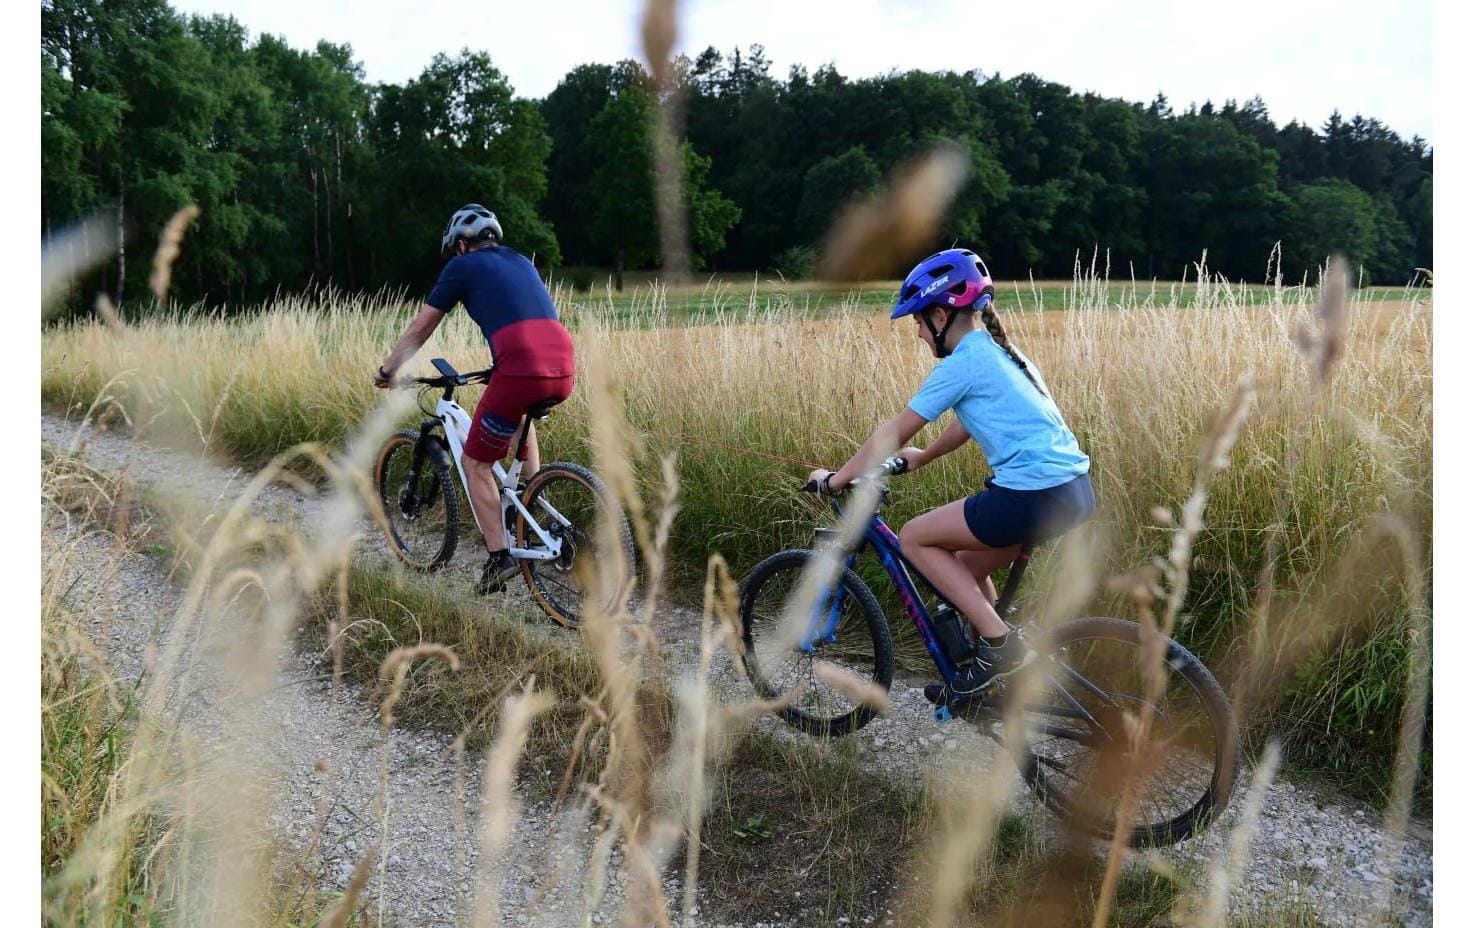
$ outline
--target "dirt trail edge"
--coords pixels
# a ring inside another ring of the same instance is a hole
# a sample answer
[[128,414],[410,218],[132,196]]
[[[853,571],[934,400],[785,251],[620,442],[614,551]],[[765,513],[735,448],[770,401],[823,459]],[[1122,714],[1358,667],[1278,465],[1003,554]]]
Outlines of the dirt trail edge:
[[[1235,909],[1248,916],[1269,900],[1279,907],[1299,901],[1325,925],[1361,925],[1390,888],[1398,923],[1421,926],[1432,924],[1432,845],[1428,823],[1415,821],[1396,866],[1385,865],[1379,809],[1328,790],[1280,781],[1270,788],[1234,899]],[[367,695],[346,689],[336,707],[330,701],[329,673],[320,655],[299,653],[288,657],[271,710],[282,722],[274,730],[276,810],[269,825],[278,839],[303,848],[311,835],[324,782],[319,760],[333,771],[333,802],[324,836],[324,889],[340,889],[378,826],[365,818],[377,789],[383,746]],[[456,924],[467,916],[474,885],[477,827],[473,810],[466,813],[465,848],[456,847],[454,769],[449,737],[435,732],[398,730],[393,734],[387,846],[374,882],[376,915],[384,925]],[[42,442],[66,450],[80,437],[89,465],[105,472],[124,472],[153,490],[217,502],[234,499],[252,476],[248,471],[212,464],[198,456],[155,448],[121,434],[92,430],[50,415],[42,415]],[[105,596],[115,605],[106,635],[109,656],[124,675],[136,676],[160,618],[175,613],[180,591],[150,557],[131,555],[109,570],[85,574],[74,595]],[[873,722],[859,734],[863,766],[917,783],[923,770],[982,737],[960,721],[938,727],[917,684],[902,681],[892,686],[892,715]],[[535,855],[568,835],[549,807],[525,800],[525,814],[514,838],[502,896],[503,922],[517,925],[582,923],[583,873],[571,871],[561,887],[528,911],[538,889]],[[695,668],[699,615],[673,606],[661,611],[656,628],[672,675]],[[1216,860],[1239,814],[1247,774],[1230,809],[1209,833],[1163,852],[1170,859],[1188,862]],[[312,522],[324,501],[275,485],[261,494],[255,510],[268,519]],[[467,592],[478,565],[464,552],[439,576],[448,589]],[[619,912],[627,876],[612,866],[608,894],[592,922],[608,924]],[[82,541],[77,567],[106,564],[116,553],[108,539],[96,534]],[[468,811],[478,806],[482,758],[468,756],[465,793]],[[740,699],[751,694],[732,666],[715,668],[714,683]],[[365,520],[360,558],[388,562],[382,538]],[[1026,814],[1042,815],[1020,786],[1017,803]],[[667,877],[667,891],[678,912],[679,877]],[[191,715],[208,732],[210,712]],[[763,719],[763,729],[786,731],[775,719]],[[569,862],[585,854],[574,846]],[[50,533],[77,531],[52,525]]]

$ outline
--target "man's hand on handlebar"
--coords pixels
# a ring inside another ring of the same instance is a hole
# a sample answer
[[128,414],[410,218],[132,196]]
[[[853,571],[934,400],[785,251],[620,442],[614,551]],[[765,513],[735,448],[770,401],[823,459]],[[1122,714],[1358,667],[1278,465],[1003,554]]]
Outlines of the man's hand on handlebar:
[[387,371],[380,365],[376,370],[373,379],[373,385],[379,389],[387,389],[393,385],[393,371]]

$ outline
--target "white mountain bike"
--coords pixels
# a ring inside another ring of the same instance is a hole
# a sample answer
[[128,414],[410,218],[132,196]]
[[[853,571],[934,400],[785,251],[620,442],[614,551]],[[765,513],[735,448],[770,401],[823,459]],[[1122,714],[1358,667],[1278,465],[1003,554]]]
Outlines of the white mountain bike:
[[[493,470],[501,492],[500,528],[505,534],[510,555],[520,562],[524,578],[537,604],[559,625],[577,626],[587,584],[592,577],[594,550],[601,517],[613,519],[617,527],[618,551],[598,551],[602,568],[618,570],[615,597],[622,595],[635,566],[634,544],[628,522],[616,500],[594,473],[579,464],[564,462],[545,464],[520,488],[522,462],[515,457],[525,434],[520,432],[510,469],[494,462]],[[386,519],[389,546],[404,564],[421,571],[436,571],[452,558],[459,538],[461,498],[451,474],[454,468],[462,491],[469,493],[460,457],[472,423],[469,414],[453,400],[455,388],[488,381],[492,368],[461,374],[442,358],[431,360],[441,377],[408,379],[403,386],[421,389],[421,408],[427,417],[418,429],[406,429],[390,437],[377,456],[374,479]],[[556,401],[530,408],[528,419],[545,419]],[[427,401],[437,391],[441,394],[431,408]],[[489,528],[476,522],[483,535]]]

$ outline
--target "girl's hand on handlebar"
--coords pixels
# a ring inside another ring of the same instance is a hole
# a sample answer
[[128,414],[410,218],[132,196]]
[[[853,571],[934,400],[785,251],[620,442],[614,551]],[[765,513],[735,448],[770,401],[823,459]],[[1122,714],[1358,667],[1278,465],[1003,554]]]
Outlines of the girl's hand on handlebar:
[[805,491],[818,493],[820,495],[828,495],[832,492],[829,481],[834,472],[821,468],[811,472],[805,487]]
[[920,470],[927,462],[927,458],[923,450],[915,447],[907,447],[900,450],[897,455],[905,459],[907,463],[906,473],[910,473]]

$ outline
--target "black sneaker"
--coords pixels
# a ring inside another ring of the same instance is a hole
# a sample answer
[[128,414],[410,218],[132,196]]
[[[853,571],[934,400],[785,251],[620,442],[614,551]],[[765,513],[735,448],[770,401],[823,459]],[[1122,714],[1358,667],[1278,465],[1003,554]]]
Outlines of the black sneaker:
[[508,580],[520,571],[519,563],[504,550],[488,557],[480,578],[475,587],[476,592],[481,595],[489,595],[503,590]]
[[926,685],[923,690],[923,694],[927,701],[936,706],[942,706],[947,704],[946,686],[941,683],[932,683]]
[[[979,643],[974,659],[961,666],[951,685],[951,693],[955,696],[970,696],[981,692],[997,681],[1005,679],[1024,667],[1034,659],[1035,655],[1015,634],[1011,633],[1005,639],[1004,644],[996,648],[988,645],[985,641]],[[932,684],[924,692],[930,702],[941,704],[936,700],[946,698],[941,684]],[[931,691],[933,685],[939,690],[934,699]]]

